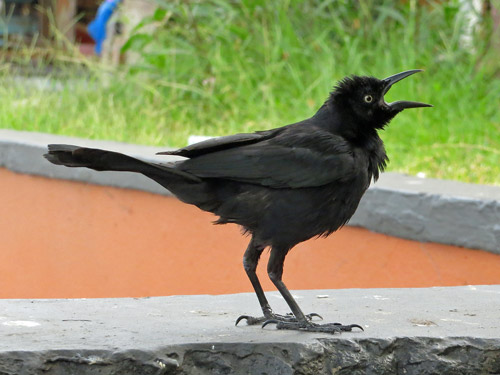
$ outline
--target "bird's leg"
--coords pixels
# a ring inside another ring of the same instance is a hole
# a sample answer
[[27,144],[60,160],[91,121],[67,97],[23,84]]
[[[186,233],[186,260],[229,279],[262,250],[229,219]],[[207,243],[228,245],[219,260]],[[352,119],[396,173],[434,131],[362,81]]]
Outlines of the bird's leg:
[[[290,321],[296,321],[295,315],[290,314],[284,315],[274,314],[266,297],[256,273],[256,269],[261,255],[265,247],[262,245],[256,244],[253,237],[243,257],[243,262],[244,268],[251,282],[258,299],[260,305],[263,312],[263,317],[256,317],[245,315],[240,316],[236,321],[236,326],[241,320],[245,319],[248,325],[259,324],[269,320]],[[319,316],[316,314],[312,314],[308,317]]]
[[282,280],[284,259],[289,249],[277,247],[273,246],[268,265],[268,275],[283,297],[292,311],[296,319],[291,321],[276,319],[269,319],[263,323],[263,327],[268,324],[273,323],[277,324],[278,329],[300,330],[301,331],[318,332],[333,333],[345,331],[351,331],[354,326],[363,330],[363,328],[357,324],[343,325],[339,323],[319,324],[311,322],[310,315],[305,315],[302,311]]
[[252,237],[247,249],[244,254],[243,261],[243,265],[248,277],[251,282],[263,312],[264,316],[259,318],[245,315],[240,316],[236,321],[236,326],[242,319],[246,319],[248,325],[261,323],[272,316],[272,310],[268,302],[259,280],[256,273],[256,269],[261,255],[265,247],[264,246],[255,244],[255,239]]

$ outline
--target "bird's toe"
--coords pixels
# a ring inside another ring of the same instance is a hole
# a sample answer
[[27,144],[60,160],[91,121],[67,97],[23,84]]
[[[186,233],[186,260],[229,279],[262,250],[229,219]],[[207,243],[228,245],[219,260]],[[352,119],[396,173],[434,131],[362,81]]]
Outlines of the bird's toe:
[[297,322],[282,321],[278,320],[272,319],[265,321],[262,327],[264,327],[269,324],[276,324],[276,328],[282,330],[293,330],[309,332],[313,332],[328,333],[332,334],[346,332],[351,332],[353,328],[358,328],[363,331],[365,330],[361,326],[357,324],[343,325],[339,323],[317,324],[309,321]]

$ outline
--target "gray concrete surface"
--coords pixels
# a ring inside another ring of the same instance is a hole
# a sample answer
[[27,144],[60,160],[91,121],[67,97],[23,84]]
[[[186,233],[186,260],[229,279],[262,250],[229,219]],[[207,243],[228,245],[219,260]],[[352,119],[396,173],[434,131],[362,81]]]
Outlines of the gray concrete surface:
[[[304,311],[321,313],[326,322],[359,323],[366,330],[335,335],[276,330],[271,324],[262,330],[259,326],[234,325],[235,318],[244,313],[259,315],[257,299],[253,294],[185,296],[143,298],[52,300],[0,300],[0,374],[255,374],[500,374],[500,285],[406,289],[364,289],[293,291]],[[283,299],[274,292],[268,295],[276,312],[288,312]]]
[[[452,181],[418,178],[395,173],[383,173],[379,181],[370,188],[363,198],[357,211],[349,224],[364,227],[377,232],[420,241],[429,241],[491,251],[500,254],[500,187],[469,184]],[[104,141],[92,141],[83,139],[28,132],[22,132],[0,129],[0,166],[18,172],[126,188],[137,189],[160,194],[169,194],[166,190],[152,181],[138,174],[113,172],[97,172],[86,169],[76,169],[54,166],[41,157],[48,143],[66,143],[110,149],[148,160],[167,162],[176,158],[154,155],[165,148],[151,147]]]
[[0,128],[0,166],[16,172],[70,180],[146,191],[158,194],[170,194],[165,189],[153,181],[139,174],[124,172],[98,172],[84,168],[63,168],[50,163],[41,156],[47,151],[47,143],[59,143],[74,144],[88,147],[101,148],[120,152],[146,160],[162,162],[166,162],[178,159],[174,157],[154,155],[160,151],[165,151],[165,148],[159,148],[107,141],[93,140],[39,133],[15,131]]
[[500,187],[469,184],[452,181],[429,179],[423,179],[391,173],[384,173],[379,181],[367,191],[349,225],[361,226],[376,232],[423,242],[434,242],[455,245],[475,249],[481,249],[500,254]]

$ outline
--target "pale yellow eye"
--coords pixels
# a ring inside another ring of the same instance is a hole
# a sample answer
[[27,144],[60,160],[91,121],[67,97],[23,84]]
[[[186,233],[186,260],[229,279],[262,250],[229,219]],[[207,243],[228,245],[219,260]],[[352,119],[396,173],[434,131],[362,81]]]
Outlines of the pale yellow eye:
[[373,101],[373,97],[371,95],[367,95],[364,97],[364,101],[367,103],[371,103]]

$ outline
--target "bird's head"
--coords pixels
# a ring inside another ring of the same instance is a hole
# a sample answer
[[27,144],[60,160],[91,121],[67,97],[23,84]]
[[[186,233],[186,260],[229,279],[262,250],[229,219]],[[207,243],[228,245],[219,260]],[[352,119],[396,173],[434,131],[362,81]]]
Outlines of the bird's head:
[[432,107],[432,105],[418,102],[406,101],[399,101],[388,103],[384,100],[384,96],[395,83],[422,70],[409,70],[391,76],[381,80],[373,77],[363,76],[352,76],[345,78],[339,82],[330,96],[330,104],[334,106],[335,110],[342,114],[341,118],[350,118],[349,123],[354,124],[360,128],[351,130],[355,131],[362,131],[368,128],[375,129],[381,129],[399,113],[405,109],[423,107]]

